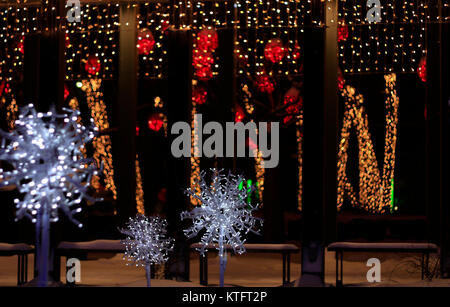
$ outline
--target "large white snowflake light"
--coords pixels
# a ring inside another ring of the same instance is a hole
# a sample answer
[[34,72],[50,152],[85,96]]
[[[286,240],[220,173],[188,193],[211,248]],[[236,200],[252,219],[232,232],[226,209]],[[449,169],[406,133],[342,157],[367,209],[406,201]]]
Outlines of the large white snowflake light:
[[205,180],[205,171],[201,173],[198,182],[201,191],[198,195],[189,187],[185,193],[199,200],[201,205],[188,212],[181,212],[181,219],[193,219],[193,225],[184,231],[185,235],[189,238],[193,238],[205,229],[205,232],[201,238],[201,247],[199,251],[203,256],[209,245],[216,243],[220,258],[221,276],[221,280],[220,285],[223,286],[223,275],[226,264],[226,244],[232,247],[235,253],[241,254],[245,252],[244,244],[246,240],[244,236],[250,232],[259,233],[257,229],[257,223],[262,224],[262,220],[251,215],[256,210],[258,206],[252,206],[246,202],[247,197],[254,191],[254,187],[246,188],[240,188],[241,184],[245,179],[240,175],[237,176],[230,173],[226,176],[222,174],[223,170],[212,169],[212,175],[211,184],[207,184]]
[[80,112],[64,108],[64,114],[57,114],[53,112],[39,113],[31,104],[22,108],[18,119],[15,123],[15,129],[11,133],[0,131],[2,142],[0,148],[0,160],[4,160],[12,166],[12,170],[6,171],[0,170],[0,186],[15,185],[23,196],[23,200],[15,199],[16,209],[17,207],[16,220],[25,216],[36,222],[42,215],[54,222],[58,220],[58,209],[62,209],[69,219],[80,227],[80,223],[73,218],[73,214],[81,211],[80,207],[72,211],[72,206],[80,204],[83,198],[96,201],[87,194],[91,177],[98,172],[91,160],[84,157],[81,151],[85,144],[93,139],[95,135],[95,127],[87,128],[77,122]]
[[0,186],[15,186],[22,195],[22,201],[18,198],[14,200],[17,209],[16,214],[16,220],[26,216],[35,224],[36,232],[36,260],[39,286],[47,286],[50,250],[50,222],[58,222],[58,209],[62,210],[72,222],[81,227],[81,223],[74,219],[73,214],[81,211],[80,207],[73,210],[73,206],[80,204],[83,198],[95,201],[88,193],[88,189],[92,176],[98,172],[91,159],[86,159],[81,152],[87,142],[91,141],[95,135],[95,128],[86,128],[77,122],[80,112],[63,108],[64,113],[58,114],[53,111],[43,113],[37,112],[31,104],[22,108],[18,119],[15,123],[15,130],[9,133],[1,130],[0,160],[6,161],[12,170],[5,171],[0,168]]
[[219,255],[223,256],[224,252],[223,248],[225,244],[230,245],[239,255],[245,252],[244,244],[246,240],[243,236],[249,232],[260,233],[256,228],[258,221],[262,226],[262,220],[252,216],[252,212],[256,210],[258,206],[252,206],[246,202],[247,197],[254,191],[254,187],[240,189],[241,182],[245,181],[244,177],[240,175],[234,175],[230,173],[226,176],[222,174],[223,170],[212,169],[213,173],[210,185],[205,182],[205,172],[202,171],[198,184],[201,190],[200,194],[196,194],[191,188],[186,189],[186,194],[195,198],[201,202],[201,206],[194,208],[191,212],[181,212],[181,219],[193,219],[193,225],[184,231],[185,235],[189,238],[196,237],[204,228],[205,232],[201,238],[202,248],[199,250],[202,255],[207,249],[208,245],[218,243]]

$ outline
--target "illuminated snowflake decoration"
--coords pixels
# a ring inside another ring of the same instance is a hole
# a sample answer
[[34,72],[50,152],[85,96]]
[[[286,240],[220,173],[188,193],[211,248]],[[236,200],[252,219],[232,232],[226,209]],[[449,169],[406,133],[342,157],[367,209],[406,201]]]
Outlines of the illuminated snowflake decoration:
[[125,258],[132,262],[132,264],[144,266],[151,264],[160,264],[166,262],[168,259],[168,254],[173,248],[173,239],[166,237],[167,231],[167,221],[159,217],[147,217],[143,215],[138,215],[134,218],[130,218],[128,223],[125,229],[119,229],[120,232],[128,236],[126,239],[121,241],[126,247]]
[[11,133],[0,131],[2,142],[0,148],[0,159],[9,163],[13,169],[8,171],[0,170],[0,186],[15,185],[19,192],[23,194],[22,200],[14,199],[17,208],[16,221],[24,216],[31,219],[33,223],[43,215],[47,216],[51,222],[56,222],[58,218],[58,209],[62,210],[72,222],[82,227],[81,223],[74,219],[73,214],[80,212],[81,208],[71,209],[81,202],[83,198],[93,201],[97,200],[88,195],[89,184],[92,176],[96,174],[97,170],[93,163],[92,159],[86,159],[81,151],[86,143],[92,140],[95,135],[95,126],[87,128],[77,123],[80,112],[64,108],[64,113],[58,115],[54,112],[40,113],[31,104],[22,108],[14,129]]
[[223,257],[225,252],[225,245],[230,245],[233,249],[235,253],[241,254],[245,252],[244,242],[247,240],[243,237],[250,232],[259,234],[259,230],[256,229],[258,222],[262,226],[263,221],[252,216],[252,212],[256,210],[258,206],[251,206],[245,201],[250,194],[254,191],[254,187],[244,188],[240,188],[241,184],[245,180],[241,175],[237,176],[230,173],[226,176],[222,174],[223,170],[212,169],[213,173],[211,180],[211,185],[206,183],[204,170],[200,175],[200,179],[198,182],[201,192],[197,194],[189,188],[185,193],[199,200],[202,205],[189,212],[181,212],[181,219],[192,219],[194,224],[183,232],[188,238],[192,238],[198,235],[204,228],[205,232],[201,239],[202,247],[198,250],[203,256],[209,245],[216,243],[218,244],[219,257]]

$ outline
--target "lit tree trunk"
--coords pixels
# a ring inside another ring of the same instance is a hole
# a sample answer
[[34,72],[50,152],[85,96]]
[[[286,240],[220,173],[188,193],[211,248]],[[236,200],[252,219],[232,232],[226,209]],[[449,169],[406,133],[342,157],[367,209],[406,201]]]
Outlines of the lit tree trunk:
[[150,287],[151,285],[151,264],[149,263],[147,263],[145,267],[146,271],[147,285],[147,287]]
[[220,287],[224,287],[224,273],[226,268],[227,260],[227,255],[226,250],[224,247],[223,239],[224,235],[223,230],[222,228],[219,240],[219,255],[220,261],[219,259],[220,269],[220,280],[219,285]]
[[49,231],[50,223],[48,211],[46,205],[44,205],[39,214],[38,218],[36,222],[36,240],[37,238],[36,247],[36,254],[38,258],[38,286],[43,287],[47,286],[48,278],[48,264],[50,247],[49,242]]

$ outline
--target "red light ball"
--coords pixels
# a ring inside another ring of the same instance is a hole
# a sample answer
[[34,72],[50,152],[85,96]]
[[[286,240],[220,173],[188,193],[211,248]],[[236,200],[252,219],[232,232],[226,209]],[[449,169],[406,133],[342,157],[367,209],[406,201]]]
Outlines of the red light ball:
[[26,37],[22,36],[17,44],[17,50],[22,54],[24,54],[24,42],[25,38]]
[[208,94],[206,90],[203,86],[198,86],[193,90],[192,101],[193,103],[197,105],[201,105],[205,103],[207,99],[207,94]]
[[347,40],[349,34],[348,30],[348,26],[346,25],[339,25],[338,28],[338,42],[345,41]]
[[97,56],[92,55],[87,58],[85,65],[85,69],[89,75],[95,75],[99,73],[101,67],[101,63]]
[[242,122],[245,117],[245,114],[242,108],[238,105],[236,109],[235,116],[235,122]]
[[156,114],[152,114],[148,120],[148,125],[149,129],[150,129],[157,132],[158,131],[164,126],[163,114],[159,113],[154,113]]
[[427,80],[427,65],[426,56],[423,56],[420,61],[417,69],[417,73],[422,82],[426,82]]
[[70,93],[66,84],[64,84],[64,100],[66,100]]
[[264,74],[259,74],[256,78],[256,85],[258,90],[263,93],[271,94],[274,90],[275,85],[274,84],[270,79],[270,78],[267,74],[263,73]]
[[144,28],[139,30],[138,35],[138,42],[137,46],[139,55],[147,55],[153,50],[155,43],[154,37],[153,36],[150,30]]
[[281,40],[277,38],[278,39],[273,39],[268,42],[265,47],[264,54],[266,59],[271,62],[274,63],[279,63],[285,57],[286,53],[286,49],[283,45],[282,41]]
[[218,35],[215,29],[204,29],[199,32],[197,36],[197,40],[196,44],[198,49],[211,52],[215,50],[218,46]]
[[300,47],[298,44],[299,43],[296,43],[292,52],[292,58],[295,60],[299,59],[301,54],[300,53],[301,48]]

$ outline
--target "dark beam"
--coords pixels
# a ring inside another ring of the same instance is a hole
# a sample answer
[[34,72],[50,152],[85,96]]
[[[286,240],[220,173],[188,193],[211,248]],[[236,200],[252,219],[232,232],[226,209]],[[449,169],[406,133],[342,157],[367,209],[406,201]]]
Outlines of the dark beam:
[[[303,166],[303,200],[301,244],[302,252],[302,275],[296,286],[319,286],[324,284],[324,260],[326,243],[334,238],[335,232],[336,190],[337,166],[336,162],[337,154],[337,129],[338,125],[337,108],[338,103],[337,88],[337,57],[338,53],[337,38],[337,0],[330,0],[325,5],[325,28],[305,28],[304,61],[304,114],[303,141],[304,147]],[[318,1],[315,5],[321,5]]]
[[450,210],[448,194],[448,170],[449,165],[448,161],[449,109],[449,90],[447,85],[450,80],[449,73],[450,69],[447,55],[449,51],[449,43],[447,38],[449,34],[449,28],[448,24],[440,24],[427,24],[427,77],[426,122],[426,206],[429,229],[429,239],[433,242],[439,244],[441,249],[441,257],[440,261],[442,277],[450,278],[450,254],[449,233],[450,229],[449,218]]
[[119,50],[118,92],[117,110],[119,126],[118,137],[116,145],[118,149],[116,168],[116,177],[118,196],[117,210],[119,223],[123,223],[130,217],[136,214],[136,174],[135,170],[136,148],[136,133],[137,85],[137,29],[136,6],[122,4],[120,8]]
[[[176,158],[172,155],[169,148],[167,149],[168,163],[167,177],[169,178],[167,189],[167,216],[169,227],[169,233],[175,240],[175,247],[170,260],[170,272],[176,276],[177,280],[189,280],[189,243],[183,233],[183,229],[188,226],[180,221],[180,215],[181,211],[187,210],[189,205],[189,197],[186,196],[183,191],[190,186],[190,159],[182,157]],[[192,76],[192,67],[191,63],[192,53],[192,33],[188,30],[178,30],[170,29],[168,33],[168,82],[169,86],[167,110],[169,132],[174,123],[180,121],[191,123]],[[168,144],[172,144],[172,142],[178,135],[168,134]]]

